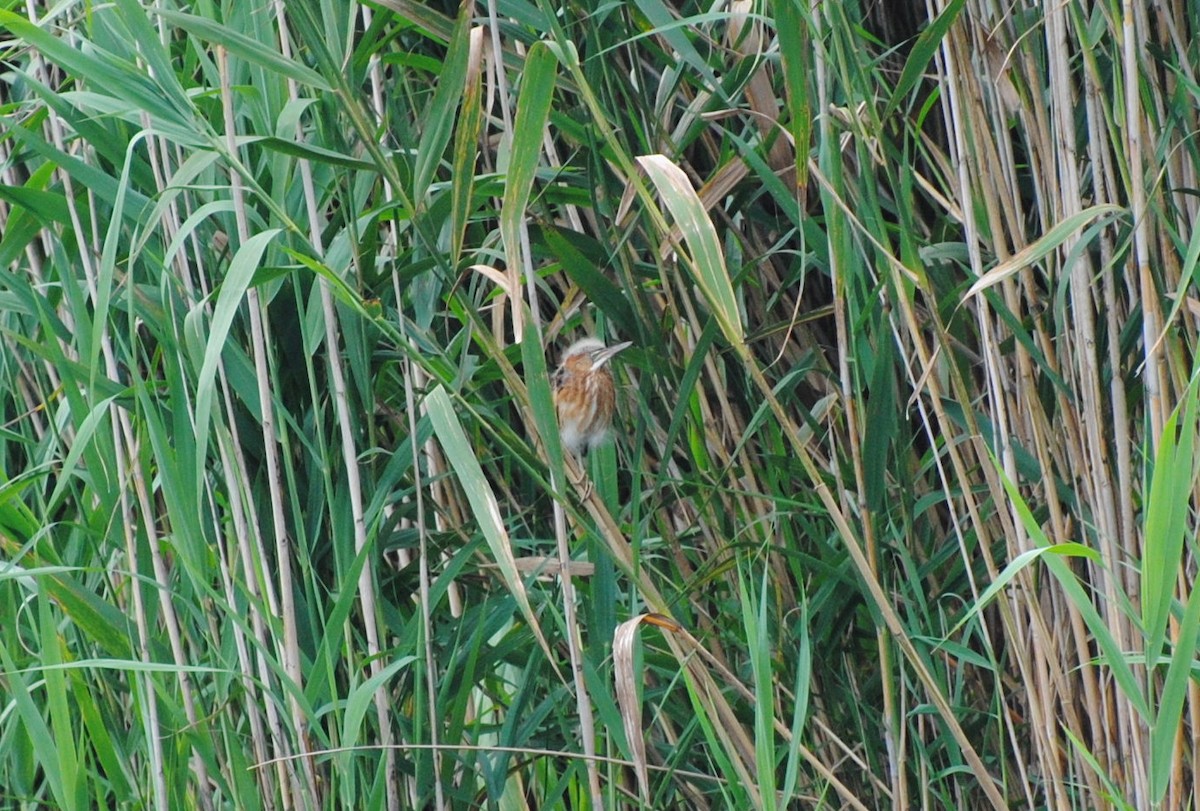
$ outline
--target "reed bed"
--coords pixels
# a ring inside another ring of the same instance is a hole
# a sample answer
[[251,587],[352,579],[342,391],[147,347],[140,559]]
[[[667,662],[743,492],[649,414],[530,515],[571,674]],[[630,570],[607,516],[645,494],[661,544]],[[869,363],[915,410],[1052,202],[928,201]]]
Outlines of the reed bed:
[[[1197,546],[1198,113],[1196,2],[984,2],[524,2],[36,2],[0,3],[0,804],[5,807],[202,809],[917,808],[1179,809],[1197,807]],[[634,344],[614,364],[620,391],[613,440],[579,460],[562,455],[550,382],[562,348],[585,333]]]

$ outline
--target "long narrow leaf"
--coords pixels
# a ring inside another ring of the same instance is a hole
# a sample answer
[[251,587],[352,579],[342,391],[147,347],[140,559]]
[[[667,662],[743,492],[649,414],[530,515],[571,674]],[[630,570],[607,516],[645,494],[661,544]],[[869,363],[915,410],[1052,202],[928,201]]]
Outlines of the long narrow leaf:
[[731,343],[740,344],[743,339],[742,324],[731,280],[726,268],[724,256],[714,227],[703,205],[684,172],[662,154],[638,157],[638,162],[647,173],[673,218],[689,251],[695,278],[726,337]]
[[553,657],[529,601],[526,589],[515,561],[511,543],[495,497],[455,413],[452,403],[444,388],[438,386],[426,398],[429,416],[435,432],[471,506],[474,516],[498,567],[502,580],[547,656],[553,662]]

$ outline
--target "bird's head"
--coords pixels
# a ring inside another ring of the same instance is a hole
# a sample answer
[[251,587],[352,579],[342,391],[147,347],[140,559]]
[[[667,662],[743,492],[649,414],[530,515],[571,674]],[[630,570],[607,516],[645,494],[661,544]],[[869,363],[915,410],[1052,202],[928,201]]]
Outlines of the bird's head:
[[632,342],[621,342],[610,347],[605,345],[601,340],[593,337],[586,337],[576,341],[567,348],[562,357],[561,365],[574,371],[584,372],[596,370],[605,366],[615,355],[632,345]]

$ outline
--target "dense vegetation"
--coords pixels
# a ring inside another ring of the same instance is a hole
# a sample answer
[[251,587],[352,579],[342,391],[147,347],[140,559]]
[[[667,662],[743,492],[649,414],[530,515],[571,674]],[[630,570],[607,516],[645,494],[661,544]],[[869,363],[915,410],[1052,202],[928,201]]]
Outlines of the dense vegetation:
[[[11,808],[1194,808],[1200,692],[1192,678],[1200,623],[1195,544],[1200,146],[1200,9],[1194,1],[945,2],[473,3],[116,0],[109,3],[0,2],[0,801]],[[559,448],[548,376],[565,345],[585,333],[635,344],[615,361],[620,400],[613,440],[577,465]]]

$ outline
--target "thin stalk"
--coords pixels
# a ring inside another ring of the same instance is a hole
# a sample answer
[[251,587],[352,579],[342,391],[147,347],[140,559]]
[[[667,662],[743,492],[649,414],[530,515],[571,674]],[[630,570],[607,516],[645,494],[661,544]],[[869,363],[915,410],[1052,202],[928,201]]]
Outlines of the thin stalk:
[[[284,632],[280,655],[285,672],[297,691],[303,692],[304,677],[301,667],[293,578],[293,559],[283,500],[284,486],[280,473],[279,452],[275,426],[273,388],[267,357],[269,338],[257,289],[252,286],[245,291],[251,327],[251,354],[253,359],[261,414],[261,424],[267,469],[267,481],[272,511],[272,525],[275,538],[275,565],[278,575],[281,600],[281,621]],[[230,155],[238,155],[232,93],[229,82],[228,55],[224,47],[217,47],[224,117],[226,145]],[[291,791],[283,791],[284,808],[293,807],[293,803],[317,805],[316,782],[311,760],[305,757],[301,763],[305,780],[302,784],[294,773]],[[249,228],[240,173],[233,170],[230,174],[230,192],[234,205],[239,245],[249,239]],[[309,754],[307,721],[295,693],[288,690],[288,702],[297,744],[302,754]]]
[[[191,680],[187,667],[191,659],[184,647],[179,621],[172,598],[174,592],[169,571],[161,550],[155,514],[141,465],[138,461],[132,421],[128,412],[120,411],[119,420],[126,448],[130,449],[129,469],[141,516],[140,524],[147,537],[163,621],[166,626],[172,658],[179,667],[177,674],[181,702],[190,728],[201,727],[201,720],[196,709]],[[202,810],[212,809],[208,769],[198,748],[193,748],[190,757],[196,785],[195,798]]]
[[[564,621],[580,728],[581,742],[586,763],[588,782],[593,808],[604,809],[604,799],[600,784],[596,758],[596,736],[590,697],[583,672],[581,632],[576,613],[576,596],[571,571],[571,560],[565,511],[561,500],[556,498],[553,502],[553,516],[559,567],[559,575],[563,596]],[[556,475],[552,469],[551,487],[555,488]]]
[[[141,663],[148,665],[154,661],[150,649],[151,629],[142,592],[135,517],[126,484],[129,477],[127,465],[136,463],[136,455],[131,446],[127,448],[123,440],[121,428],[124,414],[115,402],[108,407],[116,465],[114,483],[119,493],[126,561],[129,573],[137,638],[135,646]],[[150,672],[135,674],[134,679],[139,686],[145,715],[143,721],[149,756],[148,769],[154,807],[162,811],[168,808],[168,793],[156,686]],[[77,205],[70,172],[61,171],[60,175],[83,269],[88,292],[93,303],[99,300],[97,274],[93,257],[102,254],[88,243]],[[100,338],[106,373],[110,379],[119,379],[111,342],[106,329]],[[52,141],[60,151],[65,148],[62,123],[52,110],[47,118]],[[37,22],[37,9],[31,0],[26,4],[30,21]],[[88,209],[94,213],[96,208],[94,198]],[[72,323],[68,314],[64,323]]]
[[[326,353],[333,390],[337,421],[341,432],[343,461],[351,510],[355,556],[360,555],[368,543],[364,514],[361,478],[359,471],[357,446],[353,429],[341,356],[337,312],[328,281],[322,276],[318,281],[325,327]],[[392,748],[392,728],[387,686],[380,684],[373,696],[381,745],[385,747],[385,792],[389,811],[400,809],[399,772]],[[364,565],[359,574],[358,586],[370,673],[373,678],[382,672],[384,663],[381,657],[373,567]],[[318,211],[310,161],[301,158],[298,162],[309,225],[309,239],[318,256],[323,256],[322,219]],[[291,59],[291,44],[286,23],[285,9],[281,0],[276,0],[275,5],[281,54]],[[286,81],[289,98],[294,102],[300,99],[296,82],[289,76]],[[303,128],[296,122],[296,141],[304,141]],[[369,27],[369,17],[363,21]]]
[[[860,516],[859,525],[863,534],[864,553],[873,577],[879,577],[878,552],[873,519],[866,497],[866,480],[861,443],[864,426],[857,407],[856,387],[850,369],[853,335],[846,318],[848,263],[841,246],[836,243],[845,227],[843,214],[834,206],[829,212],[829,264],[834,289],[833,304],[837,348],[838,377],[841,387],[841,400],[845,413],[846,434],[855,484],[856,503],[846,511]],[[893,810],[900,811],[906,806],[908,796],[904,752],[898,741],[897,728],[899,720],[888,627],[880,624],[876,629],[875,645],[880,659],[882,706],[881,720],[888,757],[888,777]],[[827,71],[824,49],[818,46],[814,50],[814,72],[817,78],[820,109],[829,109],[829,91],[826,85]],[[820,117],[821,140],[830,146],[826,159],[840,162],[835,148],[838,142],[832,131],[832,118],[826,115]],[[822,5],[814,1],[810,11],[813,26],[812,39],[814,43],[823,43],[822,25],[824,18]],[[849,499],[850,489],[839,488],[842,498]]]
[[744,345],[738,348],[745,366],[783,428],[793,450],[797,455],[842,538],[861,580],[865,584],[873,602],[921,683],[943,722],[961,749],[963,756],[978,778],[979,784],[995,809],[1007,808],[1007,802],[999,791],[987,767],[967,737],[936,680],[904,630],[903,625],[878,581],[852,529],[844,516],[836,499],[816,467],[798,430]]
[[[282,726],[276,701],[266,699],[266,688],[275,681],[264,652],[271,648],[270,635],[263,617],[260,582],[267,587],[266,603],[269,608],[274,604],[274,595],[268,579],[256,560],[257,543],[236,542],[245,588],[249,596],[248,616],[255,645],[254,655],[249,650],[239,624],[233,622],[234,636],[243,688],[246,692],[246,711],[250,725],[250,737],[256,762],[265,764],[270,756],[267,729],[272,740],[283,740]],[[231,419],[229,431],[218,429],[218,446],[222,469],[228,472],[223,498],[229,505],[231,532],[224,531],[219,520],[215,488],[206,488],[208,508],[217,527],[220,566],[226,605],[235,609],[242,601],[237,576],[238,560],[230,549],[229,540],[255,537],[250,528],[258,523],[248,513],[246,495],[241,486],[249,480],[241,454],[235,421]],[[274,796],[276,789],[271,780],[274,773],[280,793],[289,782],[287,762],[279,761],[273,770],[256,769],[255,774],[264,797]],[[218,374],[225,415],[234,415],[232,395],[222,369]],[[266,714],[266,728],[262,715]]]

